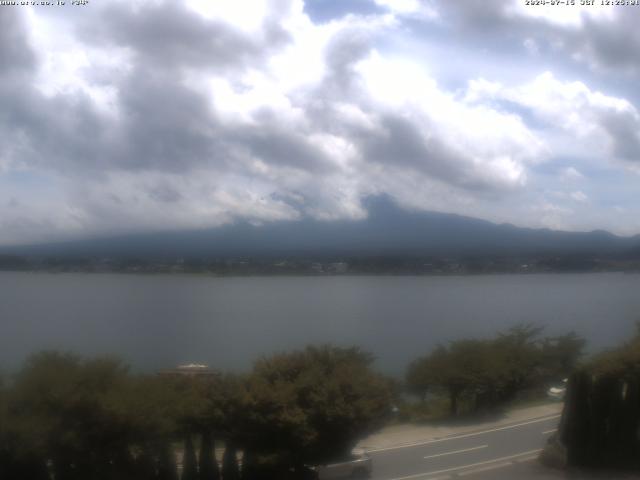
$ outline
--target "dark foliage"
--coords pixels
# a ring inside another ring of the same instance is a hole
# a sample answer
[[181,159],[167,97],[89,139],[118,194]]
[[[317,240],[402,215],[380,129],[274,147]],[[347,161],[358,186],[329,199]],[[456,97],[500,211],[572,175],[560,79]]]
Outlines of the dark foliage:
[[233,444],[227,444],[223,455],[222,474],[224,480],[240,480],[240,473],[237,460],[237,450]]
[[640,331],[638,336],[628,344],[619,349],[601,355],[592,362],[572,375],[569,382],[566,403],[560,427],[560,439],[567,448],[568,463],[573,466],[612,467],[640,470],[640,438],[637,434],[640,430]]
[[458,415],[460,408],[460,403],[463,398],[474,412],[495,408],[515,398],[526,389],[543,386],[551,382],[556,382],[567,376],[575,367],[582,354],[585,341],[573,333],[556,337],[540,338],[542,329],[529,325],[519,325],[491,339],[483,340],[471,339],[455,341],[446,346],[440,346],[428,355],[411,363],[406,374],[406,383],[409,390],[424,399],[429,392],[441,392],[448,397],[451,415]]
[[[243,478],[286,479],[306,464],[328,460],[349,450],[359,438],[380,424],[389,412],[391,394],[388,381],[370,370],[371,357],[357,349],[326,346],[265,358],[257,362],[252,373],[245,377],[213,375],[202,378],[187,376],[133,376],[118,360],[103,358],[86,360],[72,355],[48,352],[32,356],[10,386],[0,384],[0,478],[30,480],[178,480],[175,444],[184,440],[182,480],[219,480],[239,480],[242,471]],[[221,473],[214,456],[214,434],[227,444]],[[185,436],[185,432],[203,432],[198,460],[191,434]],[[247,452],[242,470],[235,455]]]
[[206,432],[202,434],[201,446],[199,460],[199,476],[200,480],[220,480],[220,474],[218,464],[215,455],[215,443],[210,432]]
[[193,443],[190,435],[186,435],[184,446],[183,468],[181,480],[198,480],[197,460]]

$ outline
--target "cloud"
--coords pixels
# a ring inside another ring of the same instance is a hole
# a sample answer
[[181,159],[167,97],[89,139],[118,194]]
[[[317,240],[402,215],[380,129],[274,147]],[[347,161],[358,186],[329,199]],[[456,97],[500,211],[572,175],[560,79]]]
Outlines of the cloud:
[[529,53],[529,54],[534,55],[534,56],[539,54],[539,47],[536,41],[531,38],[526,38],[523,43],[523,44],[525,48]]
[[[263,60],[269,51],[291,41],[286,32],[276,21],[269,18],[260,18],[257,27],[248,32],[242,29],[242,21],[251,12],[261,11],[254,5],[245,5],[244,16],[238,15],[243,2],[232,2],[239,5],[226,11],[232,15],[202,16],[203,8],[194,8],[203,2],[144,1],[134,3],[115,0],[102,8],[99,17],[89,23],[76,26],[79,39],[85,42],[102,45],[114,45],[132,50],[138,65],[166,71],[187,67],[218,71],[227,71],[252,65]],[[228,16],[241,23],[228,23]]]
[[570,197],[574,200],[578,202],[582,202],[583,203],[588,201],[588,196],[581,191],[575,191],[570,194]]
[[579,180],[584,179],[584,175],[577,170],[576,168],[572,167],[567,167],[562,170],[560,178],[564,181],[575,181]]
[[0,66],[3,78],[16,74],[19,74],[30,71],[35,65],[35,55],[32,50],[24,31],[25,27],[22,17],[5,11],[10,9],[3,8],[4,12],[0,16]]
[[470,82],[468,97],[469,101],[506,100],[529,110],[550,130],[562,129],[566,136],[573,137],[581,142],[583,155],[592,155],[596,153],[604,157],[614,158],[627,163],[635,168],[640,158],[640,114],[634,105],[625,99],[607,95],[601,92],[592,90],[583,83],[576,81],[561,81],[550,72],[545,72],[524,85],[511,87],[481,80]]
[[416,18],[437,18],[437,12],[432,4],[432,2],[428,0],[374,0],[375,4],[379,6],[387,9],[395,15],[406,16],[410,16]]
[[509,50],[511,42],[518,39],[529,52],[537,52],[543,48],[565,54],[567,60],[588,65],[591,69],[608,71],[615,75],[630,73],[637,75],[640,71],[640,61],[635,53],[640,46],[640,33],[637,28],[637,14],[635,7],[604,5],[596,2],[592,5],[578,5],[564,7],[557,5],[527,5],[521,0],[493,0],[481,2],[451,2],[440,0],[434,3],[434,9],[447,27],[456,30],[461,37],[480,39],[503,51]]
[[[452,211],[504,221],[520,220],[527,207],[506,207],[513,198],[525,202],[538,187],[537,168],[564,155],[577,159],[598,155],[635,168],[640,155],[639,114],[631,101],[589,87],[584,81],[564,81],[552,73],[519,79],[462,78],[456,88],[438,79],[428,57],[399,46],[390,39],[405,39],[415,25],[430,25],[437,29],[465,27],[465,39],[481,35],[490,45],[500,39],[496,32],[508,32],[518,49],[528,48],[538,58],[544,57],[547,47],[532,25],[561,36],[564,50],[588,26],[619,20],[593,14],[559,23],[515,9],[509,2],[426,2],[378,0],[354,13],[313,22],[301,0],[238,0],[231,2],[144,0],[137,2],[115,1],[67,14],[34,8],[0,10],[0,102],[0,126],[5,134],[0,140],[0,244],[101,233],[215,226],[242,218],[256,222],[314,217],[323,219],[360,218],[366,214],[363,197],[384,192],[410,208]],[[580,166],[563,165],[565,181],[591,182]],[[565,204],[542,209],[555,222],[570,209]],[[15,174],[41,179],[41,185],[17,185]],[[581,202],[578,189],[566,202]]]

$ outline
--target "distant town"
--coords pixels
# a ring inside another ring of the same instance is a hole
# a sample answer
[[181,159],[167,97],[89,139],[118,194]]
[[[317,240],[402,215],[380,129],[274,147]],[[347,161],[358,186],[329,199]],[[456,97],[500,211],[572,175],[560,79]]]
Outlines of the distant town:
[[33,257],[9,255],[0,255],[0,271],[13,271],[67,273],[75,272],[96,273],[169,274],[204,274],[224,276],[263,275],[297,275],[320,276],[351,275],[453,275],[488,274],[516,274],[578,272],[640,272],[640,259],[613,257],[594,257],[582,255],[537,256],[526,256],[422,257],[418,258],[396,257],[294,258],[233,258],[211,259],[166,258],[160,259],[71,257]]

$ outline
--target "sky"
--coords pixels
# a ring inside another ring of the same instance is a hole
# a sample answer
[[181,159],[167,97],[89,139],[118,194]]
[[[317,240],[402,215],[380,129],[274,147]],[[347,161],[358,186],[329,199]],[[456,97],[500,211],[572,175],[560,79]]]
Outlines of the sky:
[[276,221],[358,219],[366,217],[366,197],[384,194],[408,210],[448,212],[529,227],[574,230],[606,229],[621,235],[640,234],[640,28],[640,6],[527,6],[524,0],[96,0],[77,6],[68,0],[65,5],[0,5],[0,246],[146,231],[210,228],[240,220],[260,224]]

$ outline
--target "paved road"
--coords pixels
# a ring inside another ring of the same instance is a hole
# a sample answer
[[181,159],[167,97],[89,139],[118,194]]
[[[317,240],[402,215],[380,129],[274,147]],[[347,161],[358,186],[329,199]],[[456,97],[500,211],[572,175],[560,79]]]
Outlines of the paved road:
[[374,450],[369,450],[373,460],[373,480],[431,480],[467,477],[473,480],[503,478],[535,479],[540,478],[563,478],[549,472],[541,472],[535,460],[549,435],[555,431],[560,415],[552,415],[546,417],[524,421],[511,425],[505,425],[480,431],[441,438],[406,446]]

